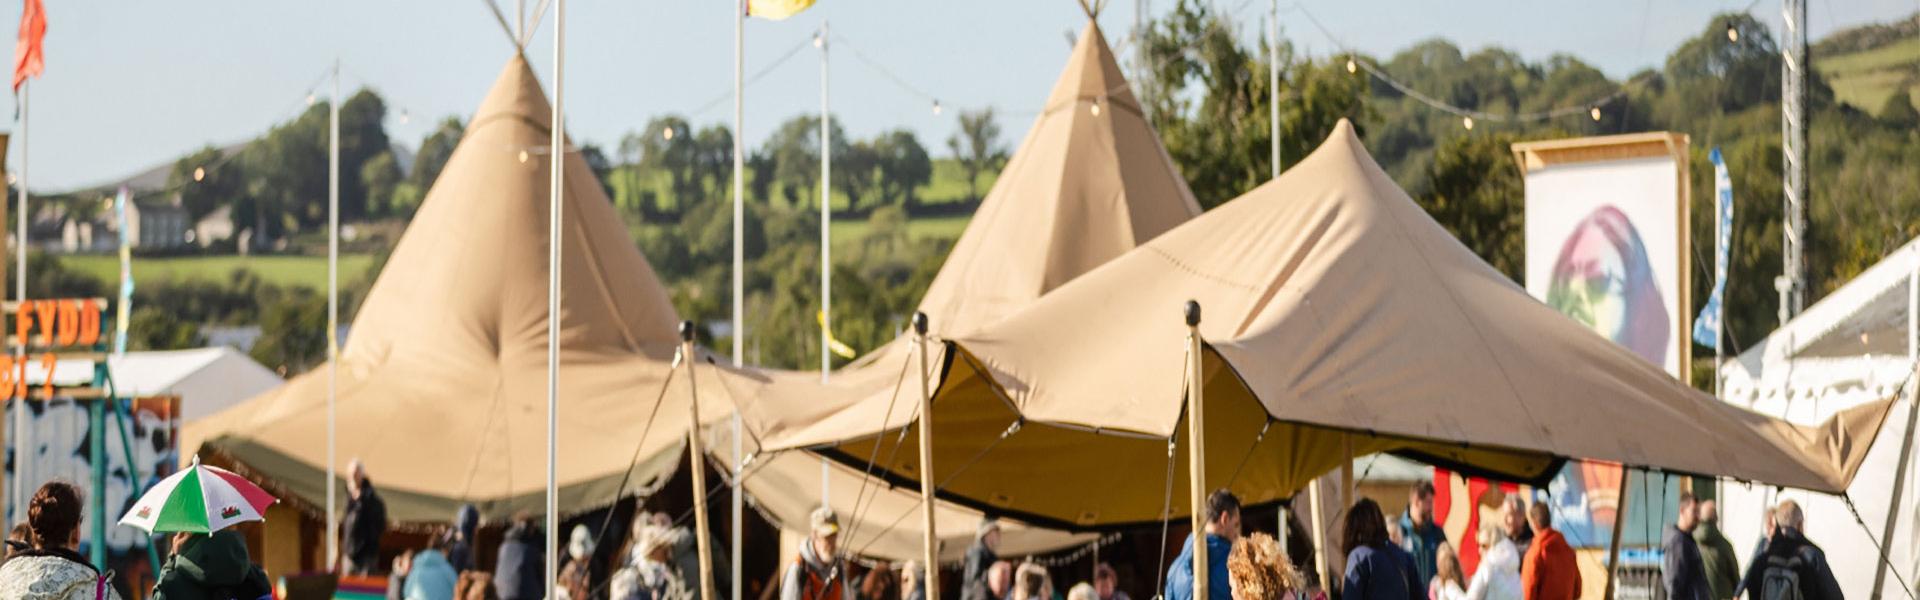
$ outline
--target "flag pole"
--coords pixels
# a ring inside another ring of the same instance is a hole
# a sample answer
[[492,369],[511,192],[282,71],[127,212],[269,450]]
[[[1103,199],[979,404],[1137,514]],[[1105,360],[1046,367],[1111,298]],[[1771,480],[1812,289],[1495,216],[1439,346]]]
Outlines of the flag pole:
[[[18,194],[15,284],[15,298],[17,310],[24,311],[26,307],[26,265],[29,248],[28,225],[30,214],[28,210],[29,100],[31,80],[22,80],[19,94],[20,144],[20,168],[17,180]],[[15,457],[25,457],[28,453],[27,436],[30,430],[25,420],[27,401],[24,396],[17,400],[14,422],[16,431],[13,438]],[[25,486],[16,480],[12,505],[17,519],[25,516],[26,497]],[[24,338],[19,341],[17,359],[24,359],[26,342]],[[21,471],[16,467],[16,478]],[[123,229],[121,236],[127,235]]]
[[327,537],[328,565],[330,572],[337,565],[339,516],[337,512],[337,432],[336,409],[338,378],[338,286],[339,180],[339,61],[337,57],[333,67],[329,120],[329,194],[328,257],[327,374],[328,378],[326,411],[327,491]]
[[820,349],[820,373],[823,384],[829,380],[831,368],[831,262],[830,241],[831,209],[830,126],[828,38],[829,26],[824,19],[814,41],[820,52],[820,86],[821,108],[819,133],[821,170],[820,197],[821,292],[822,302]]
[[1268,47],[1270,88],[1269,93],[1270,115],[1271,157],[1271,177],[1277,179],[1282,169],[1281,142],[1279,112],[1279,76],[1278,47],[1280,35],[1279,20],[1279,0],[1270,0],[1270,37]]
[[[743,68],[745,0],[730,1],[734,26],[734,49],[733,66],[734,102],[732,141],[733,160],[732,173],[733,212],[732,235],[731,358],[735,366],[742,366],[745,341],[743,263],[744,176],[743,135]],[[730,552],[732,575],[730,583],[731,600],[742,600],[742,538],[745,459],[742,449],[742,420],[736,406],[732,420],[735,465],[731,504],[731,542]]]
[[[566,0],[556,0],[553,66],[553,100],[550,124],[550,180],[548,270],[546,430],[546,522],[545,557],[557,561],[559,528],[557,477],[557,429],[558,411],[561,256],[564,239],[562,234],[564,165],[564,41]],[[548,567],[543,574],[547,598],[556,598],[556,570]]]

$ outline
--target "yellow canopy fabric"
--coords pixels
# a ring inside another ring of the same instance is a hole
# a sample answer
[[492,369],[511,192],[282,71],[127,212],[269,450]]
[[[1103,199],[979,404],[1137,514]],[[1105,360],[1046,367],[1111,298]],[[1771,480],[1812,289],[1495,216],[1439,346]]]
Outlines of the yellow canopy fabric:
[[[1173,494],[1167,513],[1165,485],[1186,487],[1183,410],[1186,342],[1180,307],[1191,298],[1202,304],[1209,487],[1229,487],[1250,503],[1281,499],[1352,456],[1391,450],[1472,473],[1541,483],[1569,457],[1831,491],[1843,490],[1886,414],[1887,402],[1872,403],[1817,428],[1801,427],[1716,402],[1536,301],[1450,236],[1388,178],[1344,120],[1322,147],[1281,177],[1114,260],[990,326],[951,338],[934,413],[934,477],[948,500],[1046,525],[1096,528],[1187,515],[1186,493]],[[870,433],[907,426],[910,418],[884,418],[870,405],[856,405],[823,421],[870,424],[865,429],[768,428],[764,447],[817,447],[850,464],[862,464],[877,452]],[[885,478],[902,484],[919,480],[914,450],[879,456]]]
[[[955,245],[921,303],[935,334],[976,329],[1036,300],[1057,287],[1200,214],[1199,205],[1146,119],[1100,30],[1091,21],[1082,32],[1042,110]],[[750,430],[758,435],[793,436],[875,431],[883,417],[895,428],[913,419],[919,401],[919,364],[913,339],[900,337],[832,375],[831,383],[821,384],[817,372],[761,372],[733,384]],[[889,507],[918,505],[918,485],[898,487],[874,481],[883,499],[857,511],[844,510],[841,490],[859,489],[865,461],[846,484],[832,484],[832,501],[857,535],[886,529],[886,539],[871,543],[875,555],[917,558],[922,526],[917,515],[893,524],[897,516]],[[804,529],[808,510],[818,504],[818,461],[783,457],[804,471],[783,477],[764,469],[746,477],[746,486],[778,520]],[[1003,530],[1004,555],[1047,551],[1083,543],[1093,538],[1007,523]],[[942,504],[936,517],[945,556],[963,551],[981,512]],[[794,495],[788,485],[769,482],[813,481],[811,494]],[[930,364],[939,369],[945,345],[934,342]],[[858,538],[847,546],[857,550],[868,544]]]
[[[509,60],[359,310],[339,362],[337,467],[358,456],[391,502],[390,515],[397,521],[445,521],[461,502],[475,502],[490,518],[504,518],[519,510],[540,511],[545,487],[545,416],[550,105],[523,56]],[[627,493],[651,490],[676,468],[690,422],[686,371],[670,378],[678,318],[654,272],[632,243],[604,192],[577,154],[566,161],[561,342],[559,468],[563,511],[574,512],[610,503],[624,475],[632,477]],[[220,455],[266,478],[309,506],[323,506],[328,372],[321,368],[295,378],[276,390],[185,427],[182,450]],[[733,411],[714,370],[700,365],[702,416],[717,421]]]

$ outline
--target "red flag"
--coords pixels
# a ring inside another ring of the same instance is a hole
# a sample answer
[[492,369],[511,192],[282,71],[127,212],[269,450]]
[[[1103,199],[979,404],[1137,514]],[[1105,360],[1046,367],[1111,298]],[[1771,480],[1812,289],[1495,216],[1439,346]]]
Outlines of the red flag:
[[40,76],[44,68],[42,43],[46,30],[46,21],[41,0],[25,0],[16,49],[16,62],[13,80],[13,87],[16,93],[27,78]]

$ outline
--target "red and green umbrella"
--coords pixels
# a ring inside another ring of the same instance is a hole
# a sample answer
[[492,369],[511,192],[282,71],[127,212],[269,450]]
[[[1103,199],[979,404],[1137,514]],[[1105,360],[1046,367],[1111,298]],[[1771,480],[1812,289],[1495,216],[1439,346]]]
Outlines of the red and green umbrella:
[[212,533],[241,522],[262,520],[267,507],[277,502],[275,498],[242,477],[229,471],[200,464],[197,455],[190,466],[164,479],[148,490],[118,523],[151,532],[168,532]]

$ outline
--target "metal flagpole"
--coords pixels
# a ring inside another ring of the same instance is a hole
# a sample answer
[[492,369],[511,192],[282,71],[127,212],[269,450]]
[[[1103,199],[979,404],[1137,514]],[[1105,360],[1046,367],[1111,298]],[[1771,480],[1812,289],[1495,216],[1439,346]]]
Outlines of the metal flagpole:
[[733,144],[732,300],[732,361],[737,366],[742,365],[746,328],[744,321],[744,282],[743,277],[744,249],[744,194],[743,69],[745,0],[738,0],[735,4],[734,93]]
[[[547,385],[546,496],[545,500],[546,522],[545,556],[554,561],[558,556],[558,493],[556,481],[557,465],[557,428],[558,410],[561,256],[564,240],[562,233],[564,165],[564,40],[566,0],[556,0],[553,69],[553,100],[550,124],[550,170],[547,343]],[[556,598],[556,570],[548,567],[543,574],[547,598]]]
[[1269,89],[1271,150],[1271,178],[1278,178],[1282,169],[1279,111],[1280,94],[1279,89],[1279,75],[1278,48],[1280,32],[1278,19],[1279,11],[1278,0],[1271,0],[1270,5],[1271,20],[1269,46],[1268,44],[1270,91]]
[[[743,147],[743,34],[745,15],[745,0],[730,2],[734,22],[734,62],[733,66],[734,106],[732,139],[733,161],[732,283],[731,356],[734,366],[742,366],[745,341],[743,265],[744,170]],[[741,417],[736,407],[732,420],[735,469],[733,483],[731,509],[732,528],[730,553],[732,574],[730,585],[731,600],[742,600],[742,539],[745,460],[742,450],[742,428]]]
[[821,112],[819,129],[821,170],[820,194],[821,284],[822,304],[820,349],[821,353],[820,361],[821,377],[823,384],[829,379],[831,367],[831,271],[830,234],[831,216],[830,119],[828,57],[828,23],[823,20],[814,42],[820,53],[820,78]]
[[697,359],[693,344],[693,324],[689,321],[683,321],[680,326],[681,348],[679,354],[685,363],[691,400],[691,426],[688,432],[689,458],[694,495],[694,509],[696,520],[696,546],[698,553],[700,600],[714,600],[711,554],[711,532],[707,506],[704,452],[702,441],[696,369]]
[[339,155],[339,61],[337,57],[333,69],[332,94],[329,113],[329,199],[328,258],[327,373],[328,377],[326,418],[327,484],[327,535],[328,565],[330,572],[337,566],[339,516],[337,512],[337,424],[336,417],[338,357],[338,277],[339,197],[340,172]]
[[935,521],[935,484],[932,468],[931,430],[932,426],[930,376],[927,336],[929,325],[927,315],[923,312],[916,312],[912,324],[918,341],[921,378],[921,395],[919,429],[919,456],[921,480],[923,529],[923,553],[925,600],[939,600],[938,540]]
[[[29,250],[28,223],[30,216],[28,209],[29,103],[31,80],[22,82],[19,95],[20,143],[20,168],[16,183],[18,187],[17,233],[16,242],[15,297],[17,309],[23,314],[26,307],[26,258]],[[29,451],[27,439],[30,430],[26,423],[27,399],[23,396],[17,400],[13,441],[15,457],[26,457]],[[15,481],[12,507],[15,512],[15,520],[25,517],[26,496],[25,485]],[[24,359],[26,343],[24,337],[19,341],[20,347],[16,359]],[[21,472],[16,462],[16,476]],[[127,235],[123,229],[121,236]]]
[[[822,314],[820,319],[821,333],[821,380],[824,384],[830,379],[831,363],[830,345],[831,331],[831,281],[830,226],[831,222],[830,139],[830,110],[828,84],[828,23],[823,20],[814,42],[821,52],[821,111],[819,132],[821,167],[820,197],[821,275]],[[821,459],[821,506],[828,506],[830,501],[830,467],[824,455]]]
[[[1190,508],[1192,550],[1192,565],[1210,565],[1205,529],[1206,519],[1205,506],[1204,415],[1201,350],[1201,340],[1198,328],[1201,316],[1201,308],[1197,301],[1189,300],[1185,306],[1185,322],[1189,330],[1187,355],[1187,414],[1189,441]],[[1197,600],[1207,599],[1210,586],[1208,568],[1194,568],[1193,573],[1193,598]]]

